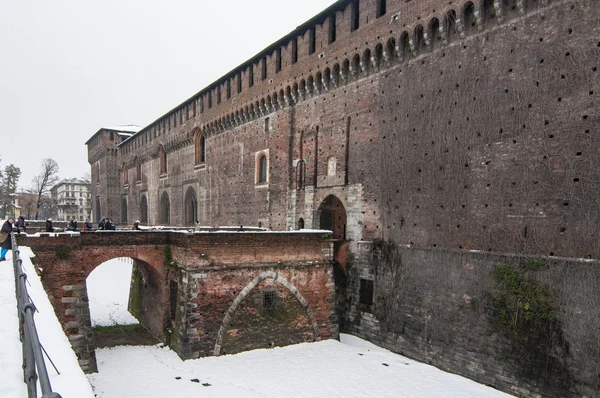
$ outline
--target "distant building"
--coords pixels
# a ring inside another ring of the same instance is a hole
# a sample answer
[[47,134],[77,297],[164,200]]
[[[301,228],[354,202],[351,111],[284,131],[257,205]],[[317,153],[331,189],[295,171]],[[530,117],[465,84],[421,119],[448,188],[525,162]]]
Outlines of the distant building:
[[55,219],[58,221],[66,221],[74,218],[77,220],[82,221],[89,216],[91,209],[91,200],[90,185],[89,181],[75,178],[64,179],[51,188],[51,194],[52,200],[56,207]]

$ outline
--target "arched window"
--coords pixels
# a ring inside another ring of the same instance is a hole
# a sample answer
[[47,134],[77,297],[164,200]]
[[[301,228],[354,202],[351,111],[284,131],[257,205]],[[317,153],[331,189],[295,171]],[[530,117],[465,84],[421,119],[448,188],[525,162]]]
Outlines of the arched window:
[[261,152],[257,154],[256,167],[256,184],[266,184],[268,181],[268,160],[266,152]]
[[496,19],[496,13],[493,0],[484,0],[482,8],[483,8],[483,14],[484,24],[486,23],[490,23],[490,26],[492,21]]
[[141,195],[140,206],[140,219],[141,223],[147,224],[148,222],[148,208],[147,199],[145,195]]
[[205,138],[203,134],[202,134],[200,130],[199,130],[195,133],[194,137],[195,159],[195,164],[201,164],[205,162]]
[[465,4],[463,11],[463,16],[462,20],[463,20],[464,31],[466,35],[473,34],[476,30],[475,5],[471,2]]
[[167,174],[167,155],[165,150],[163,146],[162,145],[159,149],[160,170],[161,175]]
[[430,42],[431,47],[435,47],[437,44],[437,42],[441,40],[439,29],[440,24],[438,19],[436,18],[432,18],[428,26],[428,30],[429,34]]
[[186,192],[185,198],[184,209],[184,224],[187,226],[194,226],[198,221],[199,223],[198,216],[198,205],[197,198],[195,190],[191,187],[189,187]]
[[416,53],[418,54],[425,50],[426,45],[424,37],[424,31],[423,26],[419,24],[415,28],[413,34],[413,43]]
[[305,225],[304,219],[302,218],[301,217],[298,221],[298,228],[299,230],[304,229]]
[[170,223],[170,201],[167,192],[163,192],[160,201],[159,223],[162,225],[169,225]]
[[95,164],[94,171],[95,171],[96,183],[99,183],[100,181],[100,164],[98,160]]
[[450,10],[446,13],[445,24],[445,29],[448,40],[449,41],[450,41],[456,37],[458,33],[457,30],[456,19],[456,13],[454,10]]

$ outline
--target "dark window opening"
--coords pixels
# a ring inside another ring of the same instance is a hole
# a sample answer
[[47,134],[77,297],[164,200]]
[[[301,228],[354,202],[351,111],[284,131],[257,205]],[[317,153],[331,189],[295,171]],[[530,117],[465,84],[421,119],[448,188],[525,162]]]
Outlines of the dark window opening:
[[[228,100],[231,96],[231,80],[228,79],[226,85],[226,96]],[[195,111],[194,112],[195,114]]]
[[220,104],[221,102],[221,88],[219,85],[217,88],[217,104]]
[[351,25],[350,30],[353,31],[358,29],[360,24],[359,4],[359,0],[355,0],[352,4],[351,19]]
[[241,73],[239,73],[237,79],[237,92],[238,94],[242,92],[242,80]]
[[305,223],[303,218],[300,218],[298,221],[298,229],[300,230],[305,228]]
[[212,93],[210,90],[208,93],[208,107],[209,109],[212,108]]
[[248,69],[248,83],[249,87],[253,87],[254,82],[253,67],[254,66],[250,66]]
[[376,17],[378,18],[386,14],[386,0],[379,0],[377,4]]
[[267,62],[266,58],[263,58],[261,62],[261,79],[264,80],[267,78]]
[[266,289],[261,291],[261,300],[262,308],[266,311],[272,311],[277,307],[279,302],[279,298],[276,290],[272,289]]
[[315,29],[314,27],[309,30],[309,39],[308,41],[309,45],[308,52],[309,54],[313,54],[315,52],[316,48],[316,38]]
[[360,279],[359,302],[361,304],[368,305],[372,305],[373,301],[373,281],[365,279]]
[[276,58],[275,63],[276,61],[276,73],[280,72],[282,67],[281,50],[280,48],[276,50],[275,54]]
[[298,59],[297,40],[298,39],[294,38],[291,43],[291,63],[294,64],[296,63]]
[[329,44],[335,42],[336,38],[336,19],[335,15],[334,15],[329,18],[328,43]]

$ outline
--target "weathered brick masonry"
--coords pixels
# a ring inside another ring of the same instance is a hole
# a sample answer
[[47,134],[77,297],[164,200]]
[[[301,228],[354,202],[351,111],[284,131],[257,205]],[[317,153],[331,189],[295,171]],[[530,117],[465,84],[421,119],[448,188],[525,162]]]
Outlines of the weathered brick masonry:
[[[600,396],[599,361],[580,356],[576,350],[548,349],[559,364],[547,373],[521,374],[515,369],[535,365],[525,359],[503,359],[495,355],[512,346],[491,330],[484,334],[481,327],[470,328],[431,315],[434,304],[448,295],[446,284],[427,284],[426,299],[393,295],[394,289],[414,293],[423,287],[410,278],[383,289],[367,249],[374,241],[423,251],[415,271],[445,262],[438,253],[480,251],[485,271],[472,281],[483,292],[496,265],[505,259],[493,253],[504,253],[517,264],[523,256],[566,259],[550,266],[568,279],[583,266],[579,259],[597,260],[600,255],[599,230],[600,190],[598,172],[600,116],[598,112],[600,41],[600,2],[593,0],[501,0],[459,1],[341,0],[276,42],[123,142],[112,130],[100,129],[87,143],[94,182],[95,218],[106,216],[131,224],[136,218],[147,224],[271,226],[275,230],[327,228],[350,249],[338,277],[338,305],[343,327],[397,351],[409,352],[411,344],[422,348],[410,355],[523,396],[553,395]],[[556,295],[557,315],[570,348],[578,345],[575,329],[586,330],[582,352],[600,352],[593,325],[598,325],[597,266],[585,268],[591,273],[572,293],[582,298],[580,303],[561,301],[563,287],[554,279],[539,279]],[[438,334],[428,335],[423,327],[395,324],[381,328],[369,326],[384,320],[381,309],[393,302],[420,325],[431,319],[463,333],[470,344],[447,343]],[[449,267],[433,275],[459,272],[462,266],[447,253]],[[450,301],[444,311],[457,312],[461,309]],[[458,355],[473,359],[471,364],[453,358]],[[491,357],[497,366],[485,367]],[[487,372],[466,371],[470,366]]]
[[220,233],[143,232],[129,232],[84,233],[80,236],[63,235],[57,237],[19,238],[19,244],[30,246],[36,254],[36,263],[42,270],[42,280],[59,319],[76,352],[83,369],[89,372],[97,371],[85,279],[97,266],[114,257],[129,257],[134,260],[129,309],[151,333],[169,344],[184,359],[242,351],[338,337],[337,319],[334,310],[334,286],[331,262],[333,251],[330,235],[322,232],[304,233],[248,232]]

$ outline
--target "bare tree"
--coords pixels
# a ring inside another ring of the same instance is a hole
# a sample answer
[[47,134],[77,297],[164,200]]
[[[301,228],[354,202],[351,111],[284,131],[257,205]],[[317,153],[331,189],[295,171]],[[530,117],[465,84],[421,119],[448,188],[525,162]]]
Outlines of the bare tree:
[[59,180],[58,174],[59,168],[58,163],[54,160],[50,158],[42,159],[42,162],[40,168],[40,174],[33,179],[31,192],[36,194],[37,198],[35,218],[37,221],[40,208],[44,202],[44,195],[47,195],[50,191],[51,187]]
[[21,206],[21,215],[24,215],[27,220],[31,219],[31,215],[33,214],[36,207],[37,199],[37,195],[26,191],[19,193],[18,198],[19,205]]

